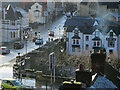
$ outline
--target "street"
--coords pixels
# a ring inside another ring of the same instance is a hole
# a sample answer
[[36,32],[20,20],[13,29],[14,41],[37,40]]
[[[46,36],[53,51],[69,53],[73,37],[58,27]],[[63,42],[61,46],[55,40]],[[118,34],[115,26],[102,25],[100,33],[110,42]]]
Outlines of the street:
[[[26,46],[24,46],[24,48],[18,50],[11,48],[10,50],[10,54],[4,55],[0,55],[0,79],[7,78],[12,78],[13,76],[13,70],[12,66],[15,62],[15,59],[19,52],[21,56],[22,55],[26,54]],[[40,37],[42,37],[44,42],[43,41],[43,45],[45,44],[48,39],[48,29],[55,32],[55,35],[53,39],[59,38],[59,36],[62,37],[64,29],[63,30],[63,26],[65,21],[65,16],[63,16],[54,22],[50,24],[39,26],[38,28],[34,29],[33,29],[32,33],[36,32],[40,32]],[[35,45],[35,44],[32,40],[28,40],[27,43],[27,53],[32,51],[33,50],[38,48],[39,46],[40,45]],[[31,81],[34,81],[30,83],[34,83],[34,84],[30,84],[34,86],[35,85],[34,80]],[[24,80],[24,82],[28,82],[26,81]],[[55,29],[56,26],[56,31]],[[60,27],[60,31],[59,30]],[[60,32],[60,34],[58,33]]]
[[[56,21],[54,23],[42,26],[42,29],[41,26],[36,29],[33,29],[33,33],[36,32],[40,32],[41,33],[40,37],[42,37],[44,42],[44,45],[48,39],[48,28],[53,31],[55,32],[55,36],[54,39],[59,38],[59,24],[61,26],[60,29],[60,36],[62,36],[63,32],[63,27],[62,27],[65,21],[65,17],[64,16],[62,17]],[[0,66],[4,64],[10,63],[8,62],[12,60],[18,55],[19,52],[21,55],[22,55],[26,53],[26,47],[25,47],[21,49],[19,49],[17,50],[12,48],[11,51],[11,53],[6,55],[0,55]],[[35,45],[35,43],[31,41],[27,41],[27,52],[29,52],[39,47],[39,45]],[[55,29],[56,26],[56,31]]]

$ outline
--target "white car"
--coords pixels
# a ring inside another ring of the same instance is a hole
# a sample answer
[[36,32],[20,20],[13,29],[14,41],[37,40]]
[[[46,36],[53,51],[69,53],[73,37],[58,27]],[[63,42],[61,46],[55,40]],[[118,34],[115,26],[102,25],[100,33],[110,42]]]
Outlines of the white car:
[[71,12],[67,12],[69,13],[66,13],[67,18],[71,18]]
[[6,47],[0,47],[0,53],[3,54],[9,54],[10,52],[10,50]]

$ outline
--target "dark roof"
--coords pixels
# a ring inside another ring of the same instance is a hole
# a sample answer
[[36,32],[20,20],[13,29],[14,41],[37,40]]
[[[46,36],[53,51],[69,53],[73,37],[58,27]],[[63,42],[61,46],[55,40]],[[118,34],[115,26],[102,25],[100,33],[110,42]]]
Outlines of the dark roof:
[[93,26],[93,25],[95,21],[94,19],[90,19],[89,17],[85,17],[75,16],[70,19],[67,19],[64,25],[64,27],[73,26],[84,26],[86,22],[87,26],[92,26]]
[[72,45],[72,47],[80,47],[79,43],[78,45]]
[[[96,26],[92,27],[94,26],[89,27],[85,28],[87,27],[80,27],[79,25],[78,30],[82,33],[87,34],[91,34],[97,29],[103,34],[107,34],[110,30],[114,30],[112,31],[117,35],[119,35],[120,33],[119,27],[117,26],[109,26],[106,28],[101,28]],[[69,26],[66,31],[67,32],[71,32],[77,27],[73,26]]]
[[75,28],[75,26],[71,26],[67,27],[66,33],[67,32],[72,32]]
[[110,26],[109,28],[108,26],[107,33],[111,30],[113,30],[113,32],[117,35],[119,35],[120,33],[119,27],[118,26],[114,27],[116,26]]
[[[107,7],[108,9],[117,9],[118,7],[119,2],[96,2],[96,3],[99,3],[99,5],[107,5]],[[87,5],[88,4],[88,2],[82,1],[80,4],[82,4],[82,5]],[[94,3],[95,3],[95,2]]]
[[84,33],[85,34],[92,34],[96,29],[96,28],[92,26],[90,27],[85,28],[87,27],[79,27],[80,32]]
[[79,39],[81,38],[77,35],[76,35],[71,38],[73,39]]
[[[83,27],[79,26],[78,28],[81,33],[87,34],[91,34],[98,28],[96,27],[91,26],[87,27]],[[66,31],[67,32],[71,32],[77,27],[73,26],[69,26]]]
[[118,8],[118,6],[119,2],[99,2],[100,5],[107,5],[108,10],[109,9],[113,9],[111,8],[116,9]]
[[102,40],[98,37],[96,37],[91,40]]
[[23,17],[23,16],[20,12],[16,11],[15,14],[17,14],[18,19],[19,17]]
[[[24,14],[28,12],[21,8],[18,8],[18,7],[15,8],[15,7],[13,7],[13,5],[7,3],[4,6],[5,9],[6,11],[8,13],[6,14],[6,18],[5,19],[7,19],[7,20],[18,20],[19,19],[19,17],[23,17]],[[7,10],[7,8],[9,9]],[[8,7],[9,7],[9,8]]]
[[118,22],[108,20],[107,22],[106,20],[106,24],[109,26],[117,26],[118,24]]
[[6,19],[9,20],[17,20],[18,18],[17,14],[16,14],[15,10],[12,5],[9,4],[8,7],[10,8],[7,10]]
[[87,5],[89,3],[87,2],[82,2],[79,4]]
[[[64,25],[64,27],[68,27],[67,28],[66,32],[72,32],[77,26],[80,31],[81,32],[85,34],[91,34],[97,29],[103,34],[107,34],[109,31],[110,30],[112,29],[115,33],[116,35],[120,34],[120,30],[118,28],[118,22],[110,21],[106,21],[99,19],[101,20],[97,19],[99,20],[94,19],[90,19],[89,17],[84,17],[76,16],[70,19],[67,19]],[[95,20],[98,21],[99,25],[97,26],[93,26],[93,25],[95,21]],[[107,28],[106,29],[105,24],[107,24]],[[85,21],[87,24],[88,25],[85,25]],[[102,22],[103,25],[101,25]]]

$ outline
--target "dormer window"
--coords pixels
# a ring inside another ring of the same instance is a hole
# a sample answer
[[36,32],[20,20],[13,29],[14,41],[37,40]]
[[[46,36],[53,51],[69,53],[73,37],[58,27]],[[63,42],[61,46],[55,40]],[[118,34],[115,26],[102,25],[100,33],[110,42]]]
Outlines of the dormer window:
[[113,37],[113,32],[110,32],[110,37]]
[[96,37],[99,37],[100,36],[100,32],[98,31],[96,31],[95,34]]
[[86,36],[86,41],[89,41],[89,36]]
[[74,32],[74,36],[78,36],[78,28],[75,28]]

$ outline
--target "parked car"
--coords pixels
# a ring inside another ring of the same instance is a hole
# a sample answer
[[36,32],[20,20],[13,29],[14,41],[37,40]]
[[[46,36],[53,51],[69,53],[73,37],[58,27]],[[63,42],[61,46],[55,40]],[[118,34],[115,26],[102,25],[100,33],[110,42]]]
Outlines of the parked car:
[[54,31],[49,31],[48,35],[51,36],[55,37],[54,36]]
[[21,42],[15,42],[14,45],[14,49],[20,49],[24,48],[24,44]]
[[41,39],[37,39],[35,42],[36,45],[40,45],[43,44],[43,38],[39,38]]
[[3,54],[9,54],[10,52],[10,50],[6,47],[0,47],[0,53]]
[[26,88],[26,85],[24,85],[19,81],[15,79],[9,78],[1,80],[1,88],[3,89],[7,89],[5,88],[10,89],[12,88],[17,89],[22,88]]
[[33,37],[33,42],[35,42],[37,38],[38,37]]

